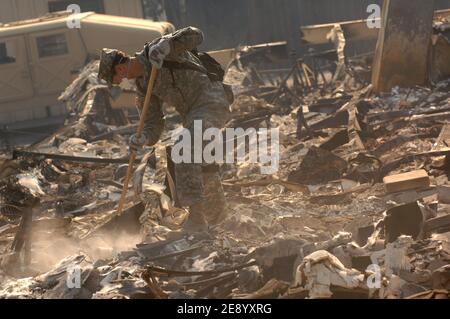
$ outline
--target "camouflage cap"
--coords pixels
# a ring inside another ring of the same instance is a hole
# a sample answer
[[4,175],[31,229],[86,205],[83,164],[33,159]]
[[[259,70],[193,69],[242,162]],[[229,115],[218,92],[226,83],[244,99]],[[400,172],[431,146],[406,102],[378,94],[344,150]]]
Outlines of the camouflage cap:
[[98,78],[104,80],[110,85],[112,85],[114,74],[115,73],[114,68],[114,62],[116,59],[117,55],[119,51],[114,49],[110,49],[104,48],[102,51],[99,68],[98,74]]

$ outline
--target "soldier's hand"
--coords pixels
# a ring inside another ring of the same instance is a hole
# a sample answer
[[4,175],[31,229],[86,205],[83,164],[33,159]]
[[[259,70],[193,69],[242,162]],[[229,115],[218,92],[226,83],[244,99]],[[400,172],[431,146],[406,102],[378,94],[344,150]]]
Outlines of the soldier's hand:
[[148,57],[153,66],[157,68],[157,69],[161,69],[165,58],[169,55],[171,51],[170,40],[168,39],[162,38],[158,43],[152,46],[149,50],[149,52]]
[[135,100],[135,106],[140,109],[144,108],[143,107],[144,101],[141,97],[136,97]]
[[139,138],[138,138],[136,134],[132,135],[129,140],[129,147],[132,152],[137,152],[142,149],[142,148],[145,144],[147,141],[147,137],[143,132]]

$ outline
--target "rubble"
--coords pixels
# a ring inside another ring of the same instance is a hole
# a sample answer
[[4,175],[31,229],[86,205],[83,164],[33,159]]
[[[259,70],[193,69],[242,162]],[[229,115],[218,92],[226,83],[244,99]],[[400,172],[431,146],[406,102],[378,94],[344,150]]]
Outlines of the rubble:
[[333,294],[330,289],[333,286],[341,287],[351,289],[360,287],[364,287],[364,275],[358,271],[351,269],[346,269],[344,265],[334,256],[328,252],[323,250],[319,250],[305,257],[303,262],[298,268],[295,283],[296,285],[305,286],[309,293],[309,297],[313,299],[322,298],[330,298]]

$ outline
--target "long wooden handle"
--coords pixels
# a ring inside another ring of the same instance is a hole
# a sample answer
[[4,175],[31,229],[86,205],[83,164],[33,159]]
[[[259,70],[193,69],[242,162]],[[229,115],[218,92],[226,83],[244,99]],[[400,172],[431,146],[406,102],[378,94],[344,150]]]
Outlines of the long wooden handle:
[[[140,120],[139,125],[137,129],[137,140],[141,137],[145,124],[145,120],[150,107],[151,96],[152,96],[154,86],[158,73],[158,68],[152,67],[150,78],[148,85],[143,108],[142,112],[140,116]],[[117,211],[117,215],[121,214],[125,204],[128,188],[129,181],[133,172],[133,168],[134,162],[136,158],[136,153],[133,151],[131,151],[130,159],[124,183],[122,192]]]

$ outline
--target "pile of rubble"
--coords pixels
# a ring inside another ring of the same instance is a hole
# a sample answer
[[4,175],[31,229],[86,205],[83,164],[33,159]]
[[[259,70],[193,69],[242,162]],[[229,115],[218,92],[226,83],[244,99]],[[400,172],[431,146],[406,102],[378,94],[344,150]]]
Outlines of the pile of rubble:
[[180,231],[189,212],[173,205],[170,190],[170,174],[165,153],[177,116],[167,107],[168,128],[159,145],[147,149],[139,156],[125,211],[119,216],[115,214],[128,161],[127,138],[137,127],[126,113],[112,108],[111,103],[117,96],[96,79],[97,61],[89,65],[61,97],[73,113],[62,130],[42,141],[24,149],[16,150],[11,159],[4,156],[0,163],[0,259],[0,298],[371,298],[448,298],[450,294],[450,191],[448,178],[450,158],[449,96],[450,81],[440,82],[432,88],[395,89],[389,94],[374,95],[370,86],[350,75],[339,78],[322,70],[322,80],[302,60],[284,77],[269,82],[254,69],[233,63],[227,78],[239,94],[231,107],[234,117],[228,126],[279,129],[279,172],[267,176],[261,175],[259,165],[246,163],[222,166],[222,173],[229,209],[228,217],[209,232],[187,235]]

